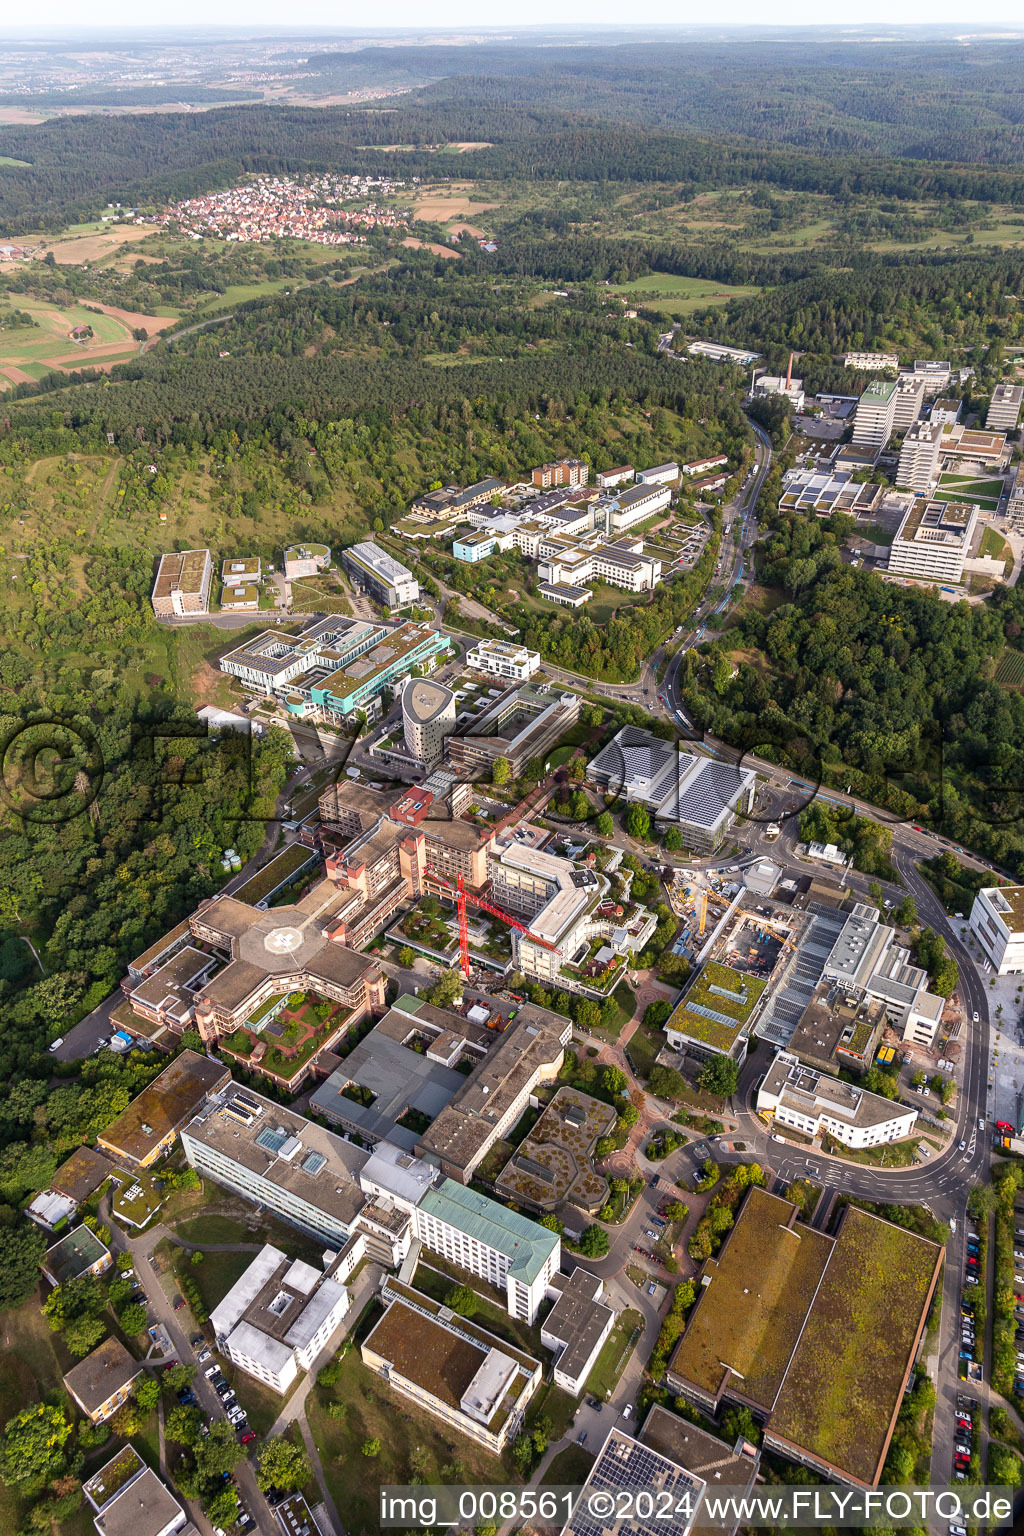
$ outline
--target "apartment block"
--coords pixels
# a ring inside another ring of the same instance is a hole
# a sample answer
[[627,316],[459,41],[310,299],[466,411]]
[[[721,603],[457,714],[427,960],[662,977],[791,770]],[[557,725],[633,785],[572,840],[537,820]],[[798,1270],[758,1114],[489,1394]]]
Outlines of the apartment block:
[[1019,424],[1024,393],[1024,386],[1001,381],[994,389],[986,418],[985,427],[988,432],[1013,433]]
[[159,617],[180,617],[208,612],[214,562],[208,548],[161,555],[151,597],[154,613]]
[[301,1372],[308,1371],[327,1345],[349,1310],[349,1293],[336,1274],[340,1255],[327,1249],[322,1270],[301,1260],[290,1260],[285,1253],[268,1242],[210,1314],[218,1351],[237,1366],[278,1393],[285,1393]]
[[907,432],[900,452],[896,476],[897,487],[924,495],[928,494],[938,482],[941,444],[944,428],[940,422],[930,421],[917,421]]
[[905,515],[890,548],[888,569],[891,573],[923,581],[957,583],[961,581],[978,519],[978,507],[972,504],[935,501],[918,501]]
[[674,484],[679,478],[679,465],[673,461],[664,463],[636,473],[636,480],[638,485],[653,485]]
[[688,461],[680,466],[680,474],[687,477],[704,476],[714,471],[726,468],[728,464],[728,456],[724,454],[693,461]]
[[544,759],[579,718],[580,697],[573,693],[558,694],[532,684],[509,689],[463,730],[448,739],[448,756],[454,769],[466,777],[490,769],[498,757],[505,757],[517,778],[533,757]]
[[563,486],[576,487],[586,485],[589,477],[589,465],[581,459],[566,458],[558,461],[544,464],[533,469],[531,475],[532,484],[544,489]]
[[1024,462],[1015,469],[1007,503],[1006,512],[1007,523],[1017,532],[1024,530]]
[[341,556],[342,563],[354,582],[391,611],[416,602],[419,598],[419,584],[408,568],[371,541],[362,541],[343,550]]
[[94,1514],[93,1523],[98,1536],[171,1536],[181,1531],[187,1536],[196,1529],[189,1519],[185,1509],[170,1492],[155,1472],[145,1464],[131,1444],[125,1446],[96,1473],[85,1482],[82,1489]]
[[858,403],[854,418],[852,440],[855,445],[879,451],[884,449],[893,433],[897,398],[897,384],[890,381],[876,381],[867,386]]
[[976,895],[969,918],[970,929],[998,975],[1024,973],[1024,885],[1006,885],[997,887],[984,887]]
[[624,465],[599,473],[596,477],[596,483],[601,490],[608,490],[632,482],[635,478],[635,468],[631,465]]
[[485,639],[477,642],[466,655],[466,663],[471,669],[512,681],[525,682],[539,670],[541,659],[539,653],[530,650],[523,646],[499,640]]
[[945,360],[915,360],[911,371],[913,376],[924,381],[926,397],[933,398],[943,393],[949,386],[952,376],[951,364]]
[[859,371],[884,371],[888,369],[896,370],[899,366],[899,355],[860,351],[843,354],[840,359],[841,363],[848,368]]
[[543,1379],[540,1362],[407,1286],[388,1279],[383,1293],[389,1307],[361,1346],[362,1362],[392,1389],[497,1456],[519,1433],[527,1406]]
[[813,1139],[827,1135],[855,1151],[902,1140],[911,1134],[918,1117],[917,1111],[802,1064],[796,1056],[786,1051],[778,1051],[758,1090],[756,1112]]
[[483,1279],[506,1294],[506,1304],[510,1315],[532,1324],[559,1265],[561,1244],[558,1234],[450,1179],[424,1193],[413,1215],[414,1231],[426,1248]]
[[556,1354],[553,1370],[555,1384],[572,1397],[577,1397],[583,1389],[603,1345],[614,1325],[617,1314],[613,1308],[602,1301],[604,1286],[602,1278],[577,1265],[568,1276],[560,1272],[553,1275],[548,1295],[554,1299],[554,1305],[542,1323],[541,1343]]

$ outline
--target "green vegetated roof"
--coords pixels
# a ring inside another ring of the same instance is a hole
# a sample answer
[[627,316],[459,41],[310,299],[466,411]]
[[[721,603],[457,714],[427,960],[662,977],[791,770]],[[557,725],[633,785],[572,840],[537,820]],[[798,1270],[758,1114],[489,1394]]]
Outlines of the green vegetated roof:
[[705,1273],[711,1276],[672,1361],[671,1370],[706,1391],[717,1394],[727,1367],[735,1373],[735,1384],[744,1395],[768,1411],[775,1399],[829,1255],[831,1240],[807,1227],[789,1227],[793,1204],[756,1188],[751,1190],[717,1260],[708,1261]]
[[874,1481],[887,1444],[890,1425],[901,1400],[904,1379],[927,1308],[942,1252],[938,1245],[851,1206],[848,1211],[771,1422],[772,1432],[811,1450],[815,1455],[863,1481]]
[[722,1051],[728,1051],[742,1029],[750,1019],[767,985],[767,981],[710,960],[704,966],[673,1011],[666,1025],[667,1031],[676,1030]]
[[768,1415],[768,1432],[862,1483],[873,1483],[878,1477],[942,1256],[940,1246],[851,1206],[835,1239],[792,1221],[792,1203],[752,1188],[717,1260],[708,1260],[704,1274],[710,1277],[669,1366],[673,1375],[708,1393],[739,1393]]

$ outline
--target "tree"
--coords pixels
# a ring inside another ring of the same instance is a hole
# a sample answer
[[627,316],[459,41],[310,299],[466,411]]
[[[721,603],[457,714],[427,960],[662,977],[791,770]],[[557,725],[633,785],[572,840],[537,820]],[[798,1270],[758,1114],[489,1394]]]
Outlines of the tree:
[[381,1448],[381,1441],[376,1437],[370,1437],[364,1441],[361,1449],[364,1457],[373,1458],[379,1455]]
[[0,1479],[10,1486],[39,1486],[62,1472],[65,1462],[64,1447],[73,1430],[62,1408],[40,1403],[22,1409],[17,1415],[6,1423],[0,1443]]
[[479,1299],[474,1291],[466,1285],[460,1285],[449,1290],[445,1298],[445,1305],[458,1315],[468,1318],[472,1316],[477,1309]]
[[598,834],[602,836],[611,836],[614,832],[614,821],[611,813],[606,810],[598,816],[595,823],[595,827]]
[[298,1490],[313,1477],[312,1465],[304,1447],[283,1436],[276,1436],[267,1440],[260,1450],[257,1462],[257,1482],[262,1491],[276,1486],[286,1491]]
[[595,1001],[588,999],[582,999],[575,1004],[575,1021],[579,1028],[589,1032],[601,1025],[601,1010]]
[[511,766],[507,758],[499,755],[495,760],[492,767],[492,782],[497,787],[503,787],[510,783],[512,776]]
[[683,1075],[676,1069],[657,1064],[651,1068],[648,1080],[649,1091],[656,1097],[678,1100],[684,1096],[686,1089],[686,1081]]
[[201,1437],[199,1427],[202,1421],[202,1415],[197,1407],[178,1404],[168,1410],[165,1420],[165,1435],[183,1445],[193,1445]]
[[685,1220],[688,1213],[687,1208],[680,1200],[673,1200],[668,1202],[665,1208],[665,1216],[669,1221],[676,1222]]
[[638,802],[634,802],[629,805],[625,817],[625,829],[630,837],[642,842],[649,840],[651,829],[650,817],[646,808]]
[[229,1485],[215,1492],[205,1500],[205,1512],[211,1524],[217,1529],[226,1529],[234,1523],[238,1516],[239,1501],[236,1490]]
[[398,962],[404,969],[411,969],[415,958],[413,950],[407,945],[400,947],[398,955]]
[[459,972],[455,970],[445,970],[428,993],[429,1001],[439,1007],[448,1008],[461,998],[463,990],[463,980]]
[[553,1232],[561,1236],[563,1231],[563,1225],[553,1213],[548,1213],[539,1218],[538,1224]]
[[720,1097],[727,1098],[735,1092],[738,1085],[739,1071],[737,1064],[732,1058],[717,1053],[709,1057],[702,1068],[698,1081],[700,1089],[704,1092]]
[[147,1314],[145,1305],[134,1303],[127,1306],[121,1311],[118,1320],[123,1332],[130,1337],[135,1337],[143,1333],[147,1325]]
[[608,1066],[603,1069],[601,1076],[601,1083],[605,1091],[614,1097],[623,1093],[627,1086],[627,1080],[623,1071],[615,1066]]
[[658,1000],[648,1005],[645,1009],[642,1020],[644,1027],[653,1030],[661,1029],[667,1021],[672,1011],[672,1005],[666,1000]]
[[162,1381],[163,1388],[168,1391],[178,1392],[191,1386],[196,1374],[196,1367],[185,1363],[177,1363],[164,1371]]
[[604,1229],[598,1225],[592,1224],[583,1231],[580,1241],[580,1251],[586,1256],[592,1258],[602,1257],[609,1252],[609,1238]]
[[663,842],[666,851],[677,852],[683,849],[684,845],[682,835],[680,829],[674,825],[669,827],[665,834]]
[[160,1397],[160,1388],[155,1378],[146,1376],[136,1383],[133,1389],[134,1396],[141,1410],[146,1413],[156,1408]]
[[135,1399],[129,1397],[118,1409],[110,1421],[113,1431],[122,1438],[129,1439],[141,1430],[143,1419],[143,1415]]
[[45,1236],[36,1226],[25,1222],[11,1227],[0,1227],[0,1312],[19,1308],[35,1290],[39,1282],[39,1270],[46,1248]]

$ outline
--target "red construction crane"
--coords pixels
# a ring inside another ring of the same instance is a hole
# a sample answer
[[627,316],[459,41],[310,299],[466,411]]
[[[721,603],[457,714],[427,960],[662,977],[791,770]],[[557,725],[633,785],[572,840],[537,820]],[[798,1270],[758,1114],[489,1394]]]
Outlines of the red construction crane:
[[[460,952],[460,970],[465,980],[469,974],[469,962],[467,902],[486,912],[522,933],[530,933],[528,925],[507,912],[484,899],[466,891],[461,872],[457,877],[457,885],[453,887],[450,881],[432,867],[428,866],[428,875],[455,897],[458,917]],[[531,941],[551,950],[556,949],[554,945],[531,933]]]

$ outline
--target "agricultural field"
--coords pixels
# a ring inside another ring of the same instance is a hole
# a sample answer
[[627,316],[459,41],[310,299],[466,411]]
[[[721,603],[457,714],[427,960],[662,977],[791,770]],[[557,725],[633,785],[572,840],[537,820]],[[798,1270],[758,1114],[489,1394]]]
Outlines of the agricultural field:
[[150,336],[174,324],[174,317],[137,314],[107,306],[75,304],[59,307],[45,304],[36,299],[17,295],[16,308],[32,316],[33,325],[0,330],[0,387],[37,380],[53,370],[66,372],[86,368],[106,368],[139,355],[140,345],[131,332],[144,328]]
[[998,686],[1010,689],[1017,689],[1024,686],[1024,652],[1008,648],[1001,653],[994,676],[994,680]]

